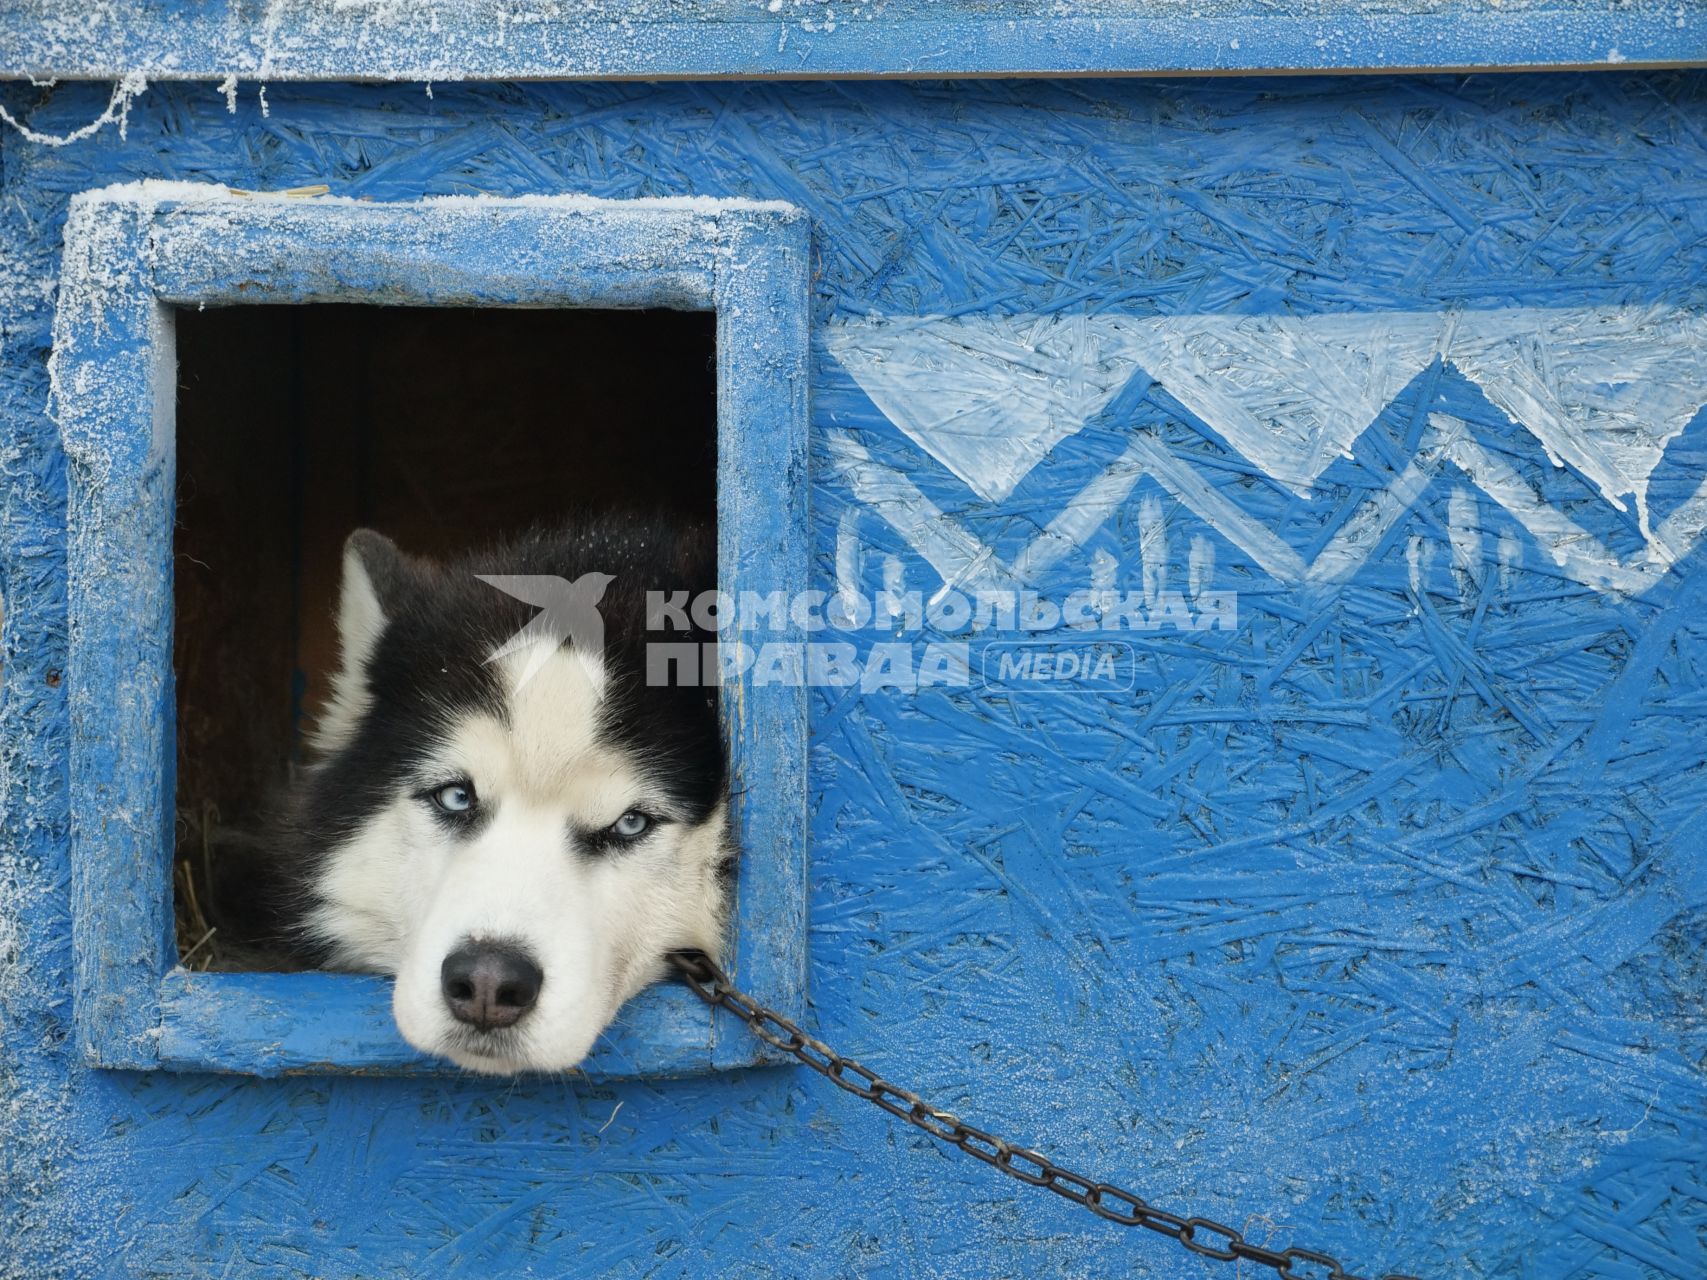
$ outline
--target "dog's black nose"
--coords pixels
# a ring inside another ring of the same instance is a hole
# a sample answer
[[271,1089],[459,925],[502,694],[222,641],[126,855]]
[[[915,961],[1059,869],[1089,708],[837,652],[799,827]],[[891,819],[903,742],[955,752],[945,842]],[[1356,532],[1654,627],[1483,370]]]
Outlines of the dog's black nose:
[[544,976],[526,952],[513,944],[468,942],[449,955],[441,966],[441,992],[453,1017],[482,1031],[513,1026],[535,1005]]

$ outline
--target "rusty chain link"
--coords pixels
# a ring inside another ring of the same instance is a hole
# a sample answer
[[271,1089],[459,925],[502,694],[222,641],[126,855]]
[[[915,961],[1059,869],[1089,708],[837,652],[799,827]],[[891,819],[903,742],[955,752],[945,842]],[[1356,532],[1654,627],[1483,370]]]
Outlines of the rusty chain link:
[[[1065,1169],[1037,1151],[1017,1146],[968,1124],[890,1082],[808,1034],[787,1017],[761,1005],[734,986],[720,967],[701,951],[672,952],[668,958],[688,987],[710,1006],[725,1009],[743,1021],[754,1035],[787,1053],[842,1088],[1027,1185],[1045,1188],[1090,1210],[1100,1218],[1125,1226],[1139,1226],[1173,1239],[1189,1251],[1217,1261],[1243,1260],[1271,1268],[1279,1280],[1360,1280],[1329,1255],[1296,1246],[1276,1251],[1247,1241],[1239,1230],[1200,1216],[1182,1217],[1154,1208],[1138,1195]],[[1411,1276],[1387,1274],[1380,1280],[1418,1280]]]

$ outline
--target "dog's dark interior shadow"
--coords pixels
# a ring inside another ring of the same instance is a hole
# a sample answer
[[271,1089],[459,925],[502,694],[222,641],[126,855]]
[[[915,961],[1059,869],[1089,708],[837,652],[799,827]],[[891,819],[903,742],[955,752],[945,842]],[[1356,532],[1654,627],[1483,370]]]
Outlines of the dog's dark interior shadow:
[[336,658],[334,615],[342,541],[353,528],[377,527],[413,553],[445,556],[560,516],[571,507],[660,509],[715,525],[715,317],[709,313],[314,305],[212,308],[178,313],[178,499],[175,546],[177,746],[176,911],[180,957],[192,969],[265,970],[302,967],[280,912],[284,878],[265,836],[265,818],[290,771],[306,764],[305,736]]

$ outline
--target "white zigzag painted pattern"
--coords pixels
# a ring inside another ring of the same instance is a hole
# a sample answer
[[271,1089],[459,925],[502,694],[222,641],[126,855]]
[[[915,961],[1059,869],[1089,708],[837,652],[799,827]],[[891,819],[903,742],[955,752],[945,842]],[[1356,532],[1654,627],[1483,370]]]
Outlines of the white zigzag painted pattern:
[[1077,494],[1009,565],[844,432],[828,437],[829,456],[860,499],[882,514],[952,587],[1030,583],[1089,538],[1147,474],[1280,581],[1325,585],[1347,581],[1448,460],[1530,532],[1564,575],[1604,593],[1636,594],[1650,588],[1707,529],[1707,479],[1656,529],[1649,519],[1646,484],[1668,445],[1707,402],[1707,314],[1659,305],[1465,312],[1400,312],[1301,317],[1007,317],[863,319],[831,327],[829,349],[892,422],[987,501],[1000,502],[1058,444],[1099,413],[1140,369],[1265,473],[1303,497],[1417,374],[1440,356],[1478,385],[1491,402],[1535,437],[1556,465],[1573,465],[1613,508],[1636,511],[1645,546],[1622,558],[1540,497],[1509,465],[1476,443],[1463,422],[1437,412],[1403,474],[1353,515],[1310,562],[1235,504],[1150,433],[1136,430],[1123,453]]

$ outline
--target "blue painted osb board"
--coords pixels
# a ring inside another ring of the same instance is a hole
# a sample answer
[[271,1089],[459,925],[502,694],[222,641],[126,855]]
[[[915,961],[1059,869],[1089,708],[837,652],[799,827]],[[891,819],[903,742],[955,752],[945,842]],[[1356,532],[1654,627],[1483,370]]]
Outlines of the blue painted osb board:
[[1707,8],[1696,0],[1427,0],[878,0],[409,0],[405,3],[298,0],[259,7],[246,0],[12,0],[0,9],[0,68],[37,77],[103,77],[433,80],[548,78],[910,76],[1553,67],[1707,63]]
[[[810,984],[817,1027],[839,1045],[976,1119],[1184,1209],[1424,1276],[1699,1277],[1707,1228],[1707,868],[1698,834],[1707,804],[1707,622],[1700,606],[1707,241],[1707,78],[1613,74],[1456,80],[733,86],[287,87],[227,100],[208,86],[150,88],[127,121],[70,147],[1,143],[4,688],[0,725],[0,1227],[2,1276],[840,1275],[1227,1275],[949,1155],[797,1071],[764,1069],[696,1080],[611,1084],[338,1078],[267,1080],[85,1070],[71,1049],[66,787],[65,462],[44,405],[58,238],[71,192],[143,177],[395,199],[434,194],[730,195],[790,200],[816,221],[814,570],[819,587],[1026,582],[1052,599],[1088,585],[1197,618],[1231,592],[1236,625],[1133,633],[1133,689],[1103,696],[1012,697],[990,688],[813,692]],[[66,132],[101,112],[105,87],[13,87],[5,100],[38,131]]]

